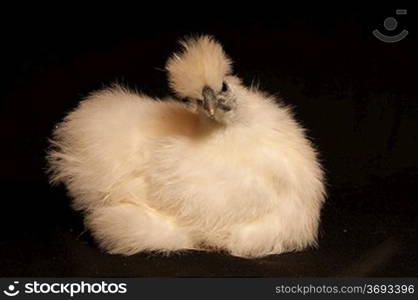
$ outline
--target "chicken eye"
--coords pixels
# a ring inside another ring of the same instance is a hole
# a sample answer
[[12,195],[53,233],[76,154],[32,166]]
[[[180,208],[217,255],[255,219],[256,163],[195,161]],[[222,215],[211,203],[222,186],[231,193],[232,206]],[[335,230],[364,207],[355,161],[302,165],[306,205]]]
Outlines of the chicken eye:
[[223,111],[227,112],[231,110],[232,108],[229,106],[224,104],[220,104],[219,106]]
[[225,92],[228,90],[228,86],[226,82],[224,81],[223,80],[222,89],[222,90],[220,91]]

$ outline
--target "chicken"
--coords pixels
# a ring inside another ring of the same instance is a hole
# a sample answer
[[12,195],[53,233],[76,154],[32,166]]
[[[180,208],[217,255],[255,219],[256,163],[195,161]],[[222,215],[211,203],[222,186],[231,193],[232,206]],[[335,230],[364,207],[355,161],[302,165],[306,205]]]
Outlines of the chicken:
[[93,93],[63,119],[54,131],[47,159],[52,183],[64,183],[73,201],[73,208],[84,212],[85,224],[101,247],[109,253],[129,255],[145,251],[167,253],[189,249],[223,251],[235,256],[250,258],[301,250],[316,243],[321,208],[325,198],[323,172],[313,145],[306,137],[303,128],[295,121],[289,108],[274,98],[252,87],[248,89],[232,72],[231,61],[217,41],[208,35],[182,40],[182,51],[173,55],[166,64],[170,86],[179,99],[188,99],[189,105],[170,97],[162,101],[116,86]]

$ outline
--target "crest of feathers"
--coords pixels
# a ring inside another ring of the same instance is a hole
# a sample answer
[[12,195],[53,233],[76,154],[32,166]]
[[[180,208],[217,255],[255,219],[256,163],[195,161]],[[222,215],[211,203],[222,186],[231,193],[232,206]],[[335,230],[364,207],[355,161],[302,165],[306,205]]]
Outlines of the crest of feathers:
[[191,37],[180,42],[183,48],[181,52],[173,54],[171,58],[167,61],[166,68],[168,72],[169,82],[171,88],[180,98],[192,97],[196,98],[201,97],[202,86],[207,86],[216,91],[221,89],[223,79],[232,72],[231,61],[224,51],[221,46],[213,37],[205,35],[198,37]]

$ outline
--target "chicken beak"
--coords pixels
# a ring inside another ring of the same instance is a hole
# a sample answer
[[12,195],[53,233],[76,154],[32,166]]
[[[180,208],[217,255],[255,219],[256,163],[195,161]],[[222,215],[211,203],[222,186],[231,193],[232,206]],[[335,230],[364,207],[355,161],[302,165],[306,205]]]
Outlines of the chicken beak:
[[217,98],[214,91],[209,87],[205,86],[202,91],[202,93],[204,101],[204,109],[209,113],[210,117],[213,117],[215,112],[215,109],[217,105]]

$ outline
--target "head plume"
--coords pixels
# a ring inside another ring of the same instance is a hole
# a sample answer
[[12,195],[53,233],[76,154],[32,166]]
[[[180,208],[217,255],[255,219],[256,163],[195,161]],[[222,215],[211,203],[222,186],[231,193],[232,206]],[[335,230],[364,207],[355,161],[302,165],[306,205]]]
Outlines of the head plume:
[[221,45],[211,36],[204,35],[187,39],[180,42],[183,48],[181,52],[173,54],[167,62],[166,67],[168,74],[170,86],[177,95],[182,98],[190,97],[191,98],[198,98],[202,97],[202,90],[206,85],[216,91],[221,90],[225,76],[231,74],[231,61],[225,53]]

